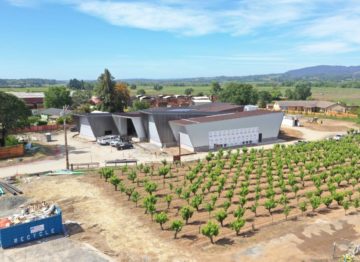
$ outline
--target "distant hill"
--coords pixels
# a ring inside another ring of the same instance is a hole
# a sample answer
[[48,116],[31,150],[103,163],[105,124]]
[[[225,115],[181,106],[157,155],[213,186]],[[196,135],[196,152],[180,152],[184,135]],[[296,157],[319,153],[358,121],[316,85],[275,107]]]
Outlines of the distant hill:
[[318,80],[339,80],[356,79],[360,79],[360,66],[348,66],[350,67],[343,66],[339,66],[319,65],[321,66],[308,67],[289,71],[281,75],[280,78],[288,80],[291,79],[297,79]]
[[[223,83],[233,81],[270,83],[302,80],[311,81],[331,81],[340,82],[346,80],[360,80],[360,66],[340,66],[320,65],[318,66],[309,67],[288,71],[284,73],[274,74],[253,75],[243,76],[228,76],[206,77],[184,78],[154,79],[118,79],[118,81],[124,81],[131,84],[146,85],[153,85],[157,83],[163,85],[185,86],[188,85],[208,85],[213,81],[217,81]],[[0,87],[20,87],[43,86],[59,84],[67,84],[67,81],[63,81],[48,79],[35,79],[0,79]],[[85,82],[92,82],[97,80],[88,80]]]

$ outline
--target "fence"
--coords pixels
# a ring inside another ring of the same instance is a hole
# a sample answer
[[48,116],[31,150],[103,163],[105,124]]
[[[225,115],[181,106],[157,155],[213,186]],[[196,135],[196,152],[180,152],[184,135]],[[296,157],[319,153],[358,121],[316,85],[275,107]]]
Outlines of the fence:
[[34,132],[44,132],[58,130],[62,127],[58,125],[42,125],[40,126],[32,126],[20,129],[15,130],[15,133],[19,133]]
[[23,156],[25,151],[24,150],[24,146],[21,144],[14,146],[0,147],[0,159],[3,159],[17,157]]

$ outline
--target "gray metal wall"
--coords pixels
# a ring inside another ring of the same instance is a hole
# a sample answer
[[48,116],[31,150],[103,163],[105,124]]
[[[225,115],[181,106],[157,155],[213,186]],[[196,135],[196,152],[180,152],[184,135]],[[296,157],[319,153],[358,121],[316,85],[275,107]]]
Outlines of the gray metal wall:
[[105,131],[111,131],[113,135],[119,135],[118,129],[117,128],[114,122],[112,115],[101,115],[97,116],[93,115],[95,116],[89,116],[88,119],[94,133],[95,137],[105,136]]
[[184,126],[186,132],[189,136],[192,144],[195,150],[200,150],[209,149],[209,141],[208,132],[213,131],[235,129],[255,127],[259,127],[259,133],[262,133],[262,137],[265,141],[270,139],[274,139],[278,137],[281,124],[284,114],[281,112],[277,113],[262,115],[241,118],[228,120],[224,120],[204,123],[189,125]]

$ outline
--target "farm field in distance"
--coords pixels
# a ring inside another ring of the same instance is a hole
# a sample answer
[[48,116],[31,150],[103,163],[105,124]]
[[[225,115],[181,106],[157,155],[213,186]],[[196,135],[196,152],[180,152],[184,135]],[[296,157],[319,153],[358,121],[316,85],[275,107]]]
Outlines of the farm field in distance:
[[[312,99],[323,100],[338,101],[347,103],[349,105],[360,105],[360,89],[356,88],[324,87],[312,87]],[[184,94],[185,89],[190,88],[194,90],[192,94],[195,95],[201,92],[207,95],[210,93],[210,85],[178,86],[166,86],[160,91],[153,90],[153,86],[148,85],[146,86],[137,86],[137,90],[133,90],[130,90],[132,95],[136,95],[138,89],[144,89],[148,95],[167,94]],[[20,92],[44,92],[51,87],[47,86],[48,87],[39,87],[17,88],[0,88],[0,91],[9,92],[7,91]],[[254,86],[259,90],[271,90],[271,87],[265,86],[259,86],[255,84]],[[288,87],[278,87],[284,93]]]

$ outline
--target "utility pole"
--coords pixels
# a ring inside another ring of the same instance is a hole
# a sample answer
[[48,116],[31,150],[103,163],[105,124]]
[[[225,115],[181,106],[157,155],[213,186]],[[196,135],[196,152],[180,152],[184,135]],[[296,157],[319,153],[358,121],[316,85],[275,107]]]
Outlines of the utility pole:
[[66,169],[69,170],[69,163],[68,146],[67,137],[66,120],[66,113],[69,107],[70,106],[67,105],[63,106],[63,113],[62,111],[63,119],[64,134],[65,138],[65,149],[66,165]]

